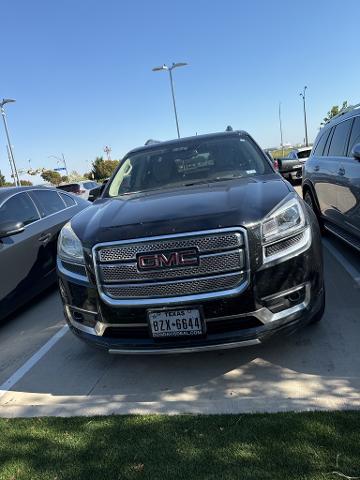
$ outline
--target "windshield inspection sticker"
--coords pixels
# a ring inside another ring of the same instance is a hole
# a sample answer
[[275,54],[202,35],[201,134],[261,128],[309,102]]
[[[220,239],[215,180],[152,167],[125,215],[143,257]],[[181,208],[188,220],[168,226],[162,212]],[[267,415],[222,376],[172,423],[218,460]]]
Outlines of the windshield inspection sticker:
[[249,174],[256,174],[256,170],[246,170],[246,173]]

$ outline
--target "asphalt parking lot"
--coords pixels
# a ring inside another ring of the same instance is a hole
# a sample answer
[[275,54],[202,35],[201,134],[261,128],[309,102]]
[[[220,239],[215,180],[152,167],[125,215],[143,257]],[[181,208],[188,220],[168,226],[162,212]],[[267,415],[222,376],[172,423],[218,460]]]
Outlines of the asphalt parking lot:
[[359,351],[360,329],[360,260],[358,254],[330,236],[324,240],[324,251],[327,300],[325,316],[320,324],[303,329],[293,336],[279,339],[257,347],[250,347],[217,353],[151,357],[115,356],[90,348],[72,335],[65,326],[59,296],[55,288],[36,300],[0,325],[0,417],[50,415],[77,415],[123,413],[176,413],[181,412],[206,413],[299,410],[331,408],[360,408],[360,360]]

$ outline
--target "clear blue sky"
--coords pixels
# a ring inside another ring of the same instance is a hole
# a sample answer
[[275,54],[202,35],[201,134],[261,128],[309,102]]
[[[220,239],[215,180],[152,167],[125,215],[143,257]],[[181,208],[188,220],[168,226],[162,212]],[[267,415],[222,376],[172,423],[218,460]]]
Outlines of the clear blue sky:
[[[1,0],[1,62],[0,97],[14,97],[18,103],[7,106],[8,118],[17,162],[20,168],[26,167],[30,158],[33,166],[56,167],[55,162],[47,156],[65,154],[71,170],[87,171],[87,162],[102,154],[104,145],[111,145],[113,158],[120,158],[130,149],[143,143],[147,138],[170,139],[176,135],[167,74],[151,72],[153,66],[185,60],[189,65],[174,72],[181,132],[183,136],[224,130],[227,124],[249,131],[263,147],[279,145],[278,102],[282,100],[284,137],[285,142],[300,142],[304,139],[302,107],[299,91],[308,84],[309,137],[312,141],[316,135],[320,121],[331,105],[347,100],[353,103],[360,102],[359,28],[360,0],[273,1],[145,0],[122,1],[118,0]],[[0,169],[8,176],[4,131],[0,126]]]

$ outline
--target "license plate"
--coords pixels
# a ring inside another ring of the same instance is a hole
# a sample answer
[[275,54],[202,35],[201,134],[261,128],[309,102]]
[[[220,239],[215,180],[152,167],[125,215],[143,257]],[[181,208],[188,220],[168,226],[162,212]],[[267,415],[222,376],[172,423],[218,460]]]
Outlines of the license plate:
[[149,323],[152,335],[154,338],[175,337],[194,337],[203,335],[204,331],[201,315],[199,309],[191,308],[193,309],[178,309],[156,310],[149,311],[148,314]]

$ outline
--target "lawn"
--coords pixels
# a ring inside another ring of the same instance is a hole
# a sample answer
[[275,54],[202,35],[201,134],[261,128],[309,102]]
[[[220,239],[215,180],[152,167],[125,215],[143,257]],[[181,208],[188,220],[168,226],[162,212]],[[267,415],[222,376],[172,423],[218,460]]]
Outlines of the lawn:
[[331,472],[335,470],[348,476],[360,475],[360,412],[320,412],[242,415],[198,416],[118,416],[87,418],[52,418],[0,420],[0,480],[45,479],[59,480],[66,479],[76,480],[159,479],[200,479],[213,480],[240,479],[279,479],[283,480],[302,479],[329,479],[344,478]]

